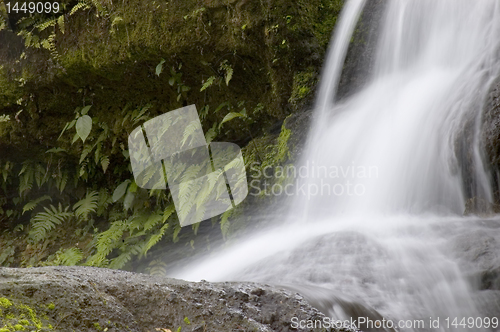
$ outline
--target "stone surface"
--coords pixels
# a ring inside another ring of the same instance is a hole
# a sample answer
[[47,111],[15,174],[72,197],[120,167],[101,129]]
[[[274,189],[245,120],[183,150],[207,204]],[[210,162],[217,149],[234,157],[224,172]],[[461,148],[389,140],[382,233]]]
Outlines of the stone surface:
[[[52,325],[54,331],[178,331],[179,326],[184,331],[320,331],[320,329],[293,329],[291,323],[293,317],[303,320],[319,320],[325,316],[309,305],[298,293],[265,285],[250,283],[211,283],[205,282],[195,283],[121,271],[86,267],[44,267],[40,268],[19,269],[5,268],[0,269],[0,296],[12,302],[13,306],[26,305],[33,309],[47,326]],[[337,331],[333,329],[321,329],[321,331]],[[6,315],[9,309],[4,309]]]

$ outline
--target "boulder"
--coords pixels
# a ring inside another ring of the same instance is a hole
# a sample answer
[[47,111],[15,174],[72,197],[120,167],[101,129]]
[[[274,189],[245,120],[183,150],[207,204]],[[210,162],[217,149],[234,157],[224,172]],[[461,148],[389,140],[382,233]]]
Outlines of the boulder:
[[218,331],[353,331],[348,329],[333,329],[293,328],[291,319],[321,321],[325,316],[306,302],[301,295],[288,290],[252,283],[210,283],[204,281],[197,283],[114,270],[85,267],[43,267],[23,269],[5,268],[0,269],[0,304],[2,324],[9,331],[23,327],[40,331],[163,331]]

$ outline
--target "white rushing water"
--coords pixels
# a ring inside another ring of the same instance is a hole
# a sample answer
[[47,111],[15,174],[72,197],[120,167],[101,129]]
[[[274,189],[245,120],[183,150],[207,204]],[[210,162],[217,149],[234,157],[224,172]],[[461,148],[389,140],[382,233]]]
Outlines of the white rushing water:
[[[374,71],[365,87],[346,100],[337,101],[336,92],[348,46],[365,1],[350,0],[346,4],[332,43],[318,94],[314,119],[302,161],[297,167],[306,170],[298,181],[307,194],[290,197],[285,203],[291,209],[285,223],[228,248],[216,256],[195,262],[173,276],[191,280],[246,280],[293,285],[307,293],[307,287],[319,287],[320,291],[310,292],[310,297],[323,298],[328,290],[353,301],[362,301],[386,317],[396,319],[425,319],[425,327],[407,327],[403,331],[491,331],[475,327],[446,326],[442,321],[448,317],[481,317],[485,316],[474,299],[474,286],[448,246],[449,236],[466,231],[475,220],[462,217],[466,199],[461,170],[462,162],[454,151],[465,124],[470,124],[469,157],[473,164],[474,194],[491,200],[488,176],[483,167],[478,136],[481,113],[489,87],[499,70],[500,0],[391,0],[387,2],[379,35]],[[328,313],[335,317],[344,317],[348,314],[332,305]],[[429,317],[442,319],[440,328],[429,326]]]

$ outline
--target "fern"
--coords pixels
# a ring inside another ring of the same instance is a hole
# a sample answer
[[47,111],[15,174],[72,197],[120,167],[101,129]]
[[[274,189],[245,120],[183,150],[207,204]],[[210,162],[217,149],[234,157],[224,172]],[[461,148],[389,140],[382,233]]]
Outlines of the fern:
[[138,243],[140,244],[136,244],[129,246],[123,246],[122,248],[123,252],[117,257],[111,260],[110,265],[109,263],[109,268],[116,269],[120,269],[124,267],[131,260],[133,255],[137,255],[142,251],[143,245],[142,243]]
[[86,197],[75,204],[73,208],[75,215],[79,220],[83,220],[87,221],[89,213],[95,213],[98,207],[99,193],[95,191],[91,191],[93,192],[88,193]]
[[34,177],[38,187],[39,188],[46,182],[47,178],[47,173],[48,175],[47,169],[44,168],[41,164],[37,164],[35,169],[35,173]]
[[154,260],[149,263],[148,269],[147,267],[146,270],[150,275],[155,276],[166,276],[167,272],[167,264],[164,262],[160,260]]
[[206,82],[205,82],[200,90],[200,92],[204,91],[205,90],[211,86],[214,82],[216,78],[214,77],[216,76],[212,76],[208,78]]
[[87,156],[93,149],[93,147],[91,146],[86,146],[83,150],[80,157],[79,164],[80,164],[85,160]]
[[72,8],[69,14],[70,16],[74,14],[79,10],[86,10],[90,8],[89,4],[88,4],[84,1],[80,1],[79,3]]
[[220,68],[220,69],[225,71],[225,79],[226,85],[229,85],[229,83],[233,76],[233,69],[230,64],[229,65],[227,60],[225,60],[221,63]]
[[28,237],[29,241],[33,243],[37,243],[46,238],[47,234],[57,226],[55,225],[60,225],[73,217],[73,213],[68,211],[69,207],[65,207],[64,211],[60,203],[57,208],[50,204],[50,208],[44,208],[45,212],[41,212],[35,215],[35,217],[31,219],[32,226],[29,232]]
[[220,224],[222,234],[224,238],[225,240],[229,234],[230,226],[229,218],[234,210],[229,210],[222,214],[222,216]]
[[27,162],[24,162],[21,170],[19,174],[20,178],[19,191],[21,197],[25,194],[32,188],[34,180],[34,169],[31,163]]
[[193,139],[193,134],[197,134],[199,129],[199,122],[195,121],[194,121],[188,125],[185,130],[183,134],[183,139],[181,145],[184,146],[187,141]]
[[84,257],[82,250],[78,248],[72,248],[64,250],[59,250],[56,254],[56,258],[53,262],[54,265],[73,266],[78,264]]
[[57,24],[62,34],[63,33],[64,35],[65,31],[65,19],[64,15],[61,15],[57,20]]
[[99,200],[97,203],[97,210],[96,212],[98,216],[102,216],[106,211],[106,210],[111,202],[111,197],[106,188],[102,188],[99,193]]
[[114,269],[120,269],[124,267],[132,258],[132,252],[128,251],[126,251],[117,257],[111,260],[110,265],[109,263],[109,268]]
[[23,208],[22,214],[23,214],[27,211],[30,211],[37,207],[40,203],[46,200],[52,200],[50,196],[46,195],[43,196],[38,198],[27,203]]
[[60,192],[61,193],[63,192],[67,184],[69,176],[68,175],[65,171],[61,176],[56,178],[56,186],[57,188]]
[[100,163],[104,173],[106,173],[107,170],[109,166],[110,162],[109,158],[110,157],[106,156],[102,158]]
[[57,24],[57,20],[55,19],[51,19],[47,20],[35,25],[35,29],[36,27],[40,32],[48,28],[49,27],[54,26]]
[[106,258],[116,246],[117,243],[121,242],[124,233],[128,227],[127,222],[123,220],[119,220],[112,223],[109,229],[97,235],[96,240],[96,245],[97,252],[87,260],[86,265],[95,266],[104,266],[107,262]]
[[179,223],[175,228],[173,234],[173,242],[175,243],[179,241],[178,236],[180,232],[182,229],[182,228]]
[[143,249],[140,257],[145,256],[146,256],[148,251],[161,240],[164,235],[165,231],[169,228],[169,224],[165,224],[160,230],[159,232],[151,236],[146,244]]

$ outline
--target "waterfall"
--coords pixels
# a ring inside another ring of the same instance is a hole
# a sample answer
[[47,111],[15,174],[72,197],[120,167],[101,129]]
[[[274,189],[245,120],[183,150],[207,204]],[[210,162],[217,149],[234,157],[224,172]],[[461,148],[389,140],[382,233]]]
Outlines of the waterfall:
[[[466,199],[474,195],[491,201],[489,178],[482,161],[479,137],[482,110],[490,85],[499,74],[500,0],[388,0],[378,36],[374,68],[364,87],[346,99],[338,100],[336,94],[349,44],[364,6],[365,0],[349,0],[346,4],[332,41],[317,98],[314,117],[302,159],[295,167],[303,170],[296,185],[302,189],[286,201],[290,211],[284,223],[227,248],[217,255],[198,261],[175,273],[176,277],[194,280],[248,280],[287,285],[322,303],[331,317],[344,318],[350,314],[340,303],[361,303],[390,319],[425,320],[425,326],[407,326],[400,331],[490,331],[479,327],[447,326],[443,321],[449,317],[485,317],[479,304],[474,299],[477,290],[449,244],[453,235],[466,233],[476,219],[462,217]],[[429,325],[429,318],[442,319],[439,327]],[[460,146],[466,146],[466,152],[460,151]],[[464,158],[471,166],[466,169]],[[464,179],[465,172],[472,181]]]

